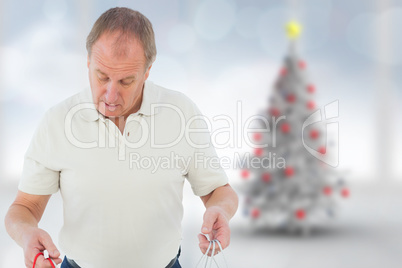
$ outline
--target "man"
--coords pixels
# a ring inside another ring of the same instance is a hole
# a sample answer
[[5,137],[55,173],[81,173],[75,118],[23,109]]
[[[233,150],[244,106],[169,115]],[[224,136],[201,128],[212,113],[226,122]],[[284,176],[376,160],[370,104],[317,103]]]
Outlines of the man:
[[[206,207],[201,232],[221,242],[223,249],[229,245],[230,236],[229,221],[237,209],[237,196],[228,183],[222,168],[205,165],[201,160],[216,157],[205,124],[196,106],[181,93],[160,87],[147,80],[156,54],[154,35],[151,23],[140,13],[127,8],[114,8],[107,11],[96,21],[87,40],[89,78],[91,91],[85,91],[66,100],[48,111],[37,130],[25,157],[23,173],[16,199],[8,211],[5,221],[8,233],[23,248],[26,267],[32,268],[36,259],[36,267],[53,267],[40,253],[47,250],[51,259],[63,268],[74,267],[92,268],[131,267],[151,268],[180,267],[178,258],[180,254],[181,222],[183,214],[182,197],[184,178],[189,181],[195,194],[199,196]],[[59,190],[63,198],[64,222],[59,239],[61,248],[66,255],[63,261],[49,234],[37,226],[52,194]],[[173,161],[169,165],[153,167],[144,163],[151,163],[168,158]],[[204,254],[210,242],[200,233],[200,249]]]

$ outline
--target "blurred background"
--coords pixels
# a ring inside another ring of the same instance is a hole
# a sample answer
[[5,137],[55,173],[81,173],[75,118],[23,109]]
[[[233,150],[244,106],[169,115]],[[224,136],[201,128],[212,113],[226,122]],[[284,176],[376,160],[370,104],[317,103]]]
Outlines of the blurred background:
[[[154,26],[158,52],[149,80],[168,88],[181,91],[194,100],[206,116],[227,115],[235,120],[241,111],[243,121],[266,108],[268,98],[288,50],[288,42],[283,25],[294,18],[304,26],[298,45],[299,56],[307,63],[309,78],[317,87],[316,102],[318,107],[339,100],[339,170],[347,171],[346,181],[350,184],[351,194],[349,199],[341,203],[341,213],[339,218],[327,224],[308,237],[299,237],[251,228],[248,221],[242,217],[241,208],[232,221],[232,244],[225,252],[229,267],[343,267],[400,267],[402,247],[402,159],[402,112],[400,104],[402,100],[402,34],[402,2],[397,0],[302,0],[298,1],[268,0],[150,0],[146,1],[78,0],[1,0],[0,8],[0,215],[2,219],[15,196],[23,162],[23,157],[37,124],[48,108],[89,86],[87,76],[85,40],[94,22],[103,12],[112,7],[123,6],[138,10],[148,17]],[[185,208],[182,267],[194,267],[201,256],[196,236],[202,224],[202,204],[185,184]],[[0,231],[0,267],[24,267],[22,251],[8,236],[2,224]],[[62,223],[62,206],[60,194],[55,194],[52,198],[41,224],[57,242],[57,235]],[[235,152],[250,150],[244,145],[235,144],[232,148],[217,149],[219,157],[232,157]],[[242,185],[238,169],[226,168],[233,186]],[[221,126],[212,122],[213,129]],[[237,109],[240,100],[242,110]]]

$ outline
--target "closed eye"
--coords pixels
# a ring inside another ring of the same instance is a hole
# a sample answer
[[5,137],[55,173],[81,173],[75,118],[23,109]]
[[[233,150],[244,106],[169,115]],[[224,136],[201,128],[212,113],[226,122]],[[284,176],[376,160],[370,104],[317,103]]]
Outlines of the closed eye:
[[131,85],[134,81],[134,79],[124,79],[120,81],[121,84],[126,86]]
[[106,82],[109,80],[109,77],[104,73],[98,69],[95,71],[97,72],[97,76],[99,80],[99,81]]
[[109,77],[103,75],[99,75],[97,76],[99,80],[99,81],[106,82],[109,80]]

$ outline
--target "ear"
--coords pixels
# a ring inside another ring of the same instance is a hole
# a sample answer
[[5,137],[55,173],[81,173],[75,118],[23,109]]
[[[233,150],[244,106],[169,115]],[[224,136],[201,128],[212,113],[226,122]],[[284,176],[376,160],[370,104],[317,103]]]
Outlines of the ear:
[[152,63],[148,68],[145,74],[145,80],[147,80],[152,66]]
[[87,55],[87,66],[89,69],[90,61],[90,57],[91,56]]

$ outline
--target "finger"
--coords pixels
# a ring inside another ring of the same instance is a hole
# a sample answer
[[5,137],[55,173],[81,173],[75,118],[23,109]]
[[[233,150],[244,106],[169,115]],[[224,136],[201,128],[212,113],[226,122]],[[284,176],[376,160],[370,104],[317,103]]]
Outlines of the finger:
[[[38,250],[35,250],[31,252],[35,253],[33,254],[35,255],[29,254],[33,256],[31,257],[25,258],[26,267],[32,268],[33,267],[37,267],[35,268],[42,267],[52,267],[49,261],[49,260],[53,260],[53,261],[55,264],[55,266],[62,263],[62,259],[60,258],[51,259],[45,258],[45,255],[37,255],[38,253],[42,253]],[[34,265],[34,261],[36,266],[32,266]],[[36,261],[35,261],[35,257],[36,257]]]
[[205,254],[205,253],[208,248],[210,244],[210,242],[205,235],[201,234],[198,234],[199,244],[199,246],[203,254]]
[[209,243],[209,241],[206,236],[202,234],[198,234],[198,238],[200,243]]
[[211,241],[208,247],[205,249],[204,253],[204,255],[207,250],[208,250],[208,254],[207,254],[210,258],[213,254],[214,256],[217,255],[220,251],[220,249],[218,243],[215,242],[217,241]]
[[[217,240],[220,242],[222,249],[226,248],[230,243],[230,229],[228,228],[221,228],[218,230],[212,230],[211,240]],[[198,235],[199,243],[200,247],[207,248],[210,242],[210,241],[206,239],[204,235],[200,234]]]
[[56,258],[58,259],[53,259],[53,260],[57,265],[61,264],[63,260],[60,258]]
[[36,267],[37,260],[41,253],[40,251],[36,250],[35,250],[30,253],[34,253],[32,252],[36,253],[34,255],[30,254],[25,254],[25,263],[26,267]]
[[204,255],[209,246],[209,241],[208,243],[204,243],[200,244],[202,243],[199,244],[200,249]]
[[50,258],[55,259],[57,259],[60,255],[60,253],[55,245],[52,240],[49,234],[45,233],[42,233],[40,237],[40,242],[45,248],[48,252]]
[[57,265],[62,263],[62,259],[60,258],[52,259],[54,258],[48,258],[51,260]]
[[42,255],[41,255],[37,258],[36,265],[35,264],[34,268],[53,268],[48,259],[47,259]]
[[200,243],[199,246],[202,253],[202,254],[206,254],[207,250],[208,252],[208,256],[211,256],[211,252],[212,246],[209,242],[205,243]]
[[215,255],[219,254],[222,250],[223,252],[223,248],[219,240],[214,240],[216,244],[216,250]]
[[201,242],[199,243],[199,247],[202,253],[205,254],[207,250],[210,246],[210,242],[208,241],[204,242]]
[[52,268],[56,268],[57,266],[56,262],[52,259],[50,258],[45,259],[50,263]]
[[212,251],[215,257],[220,251],[218,247],[219,246],[216,246],[215,251],[210,250],[209,255],[210,256],[212,255]]
[[[198,237],[200,241],[199,246],[202,253],[205,254],[207,251],[208,249],[208,256],[209,256],[213,255],[212,254],[213,251],[215,256],[217,254],[220,252],[219,244],[218,246],[217,242],[208,241],[203,234],[199,234]],[[214,244],[215,242],[215,250],[214,247],[213,242]]]

